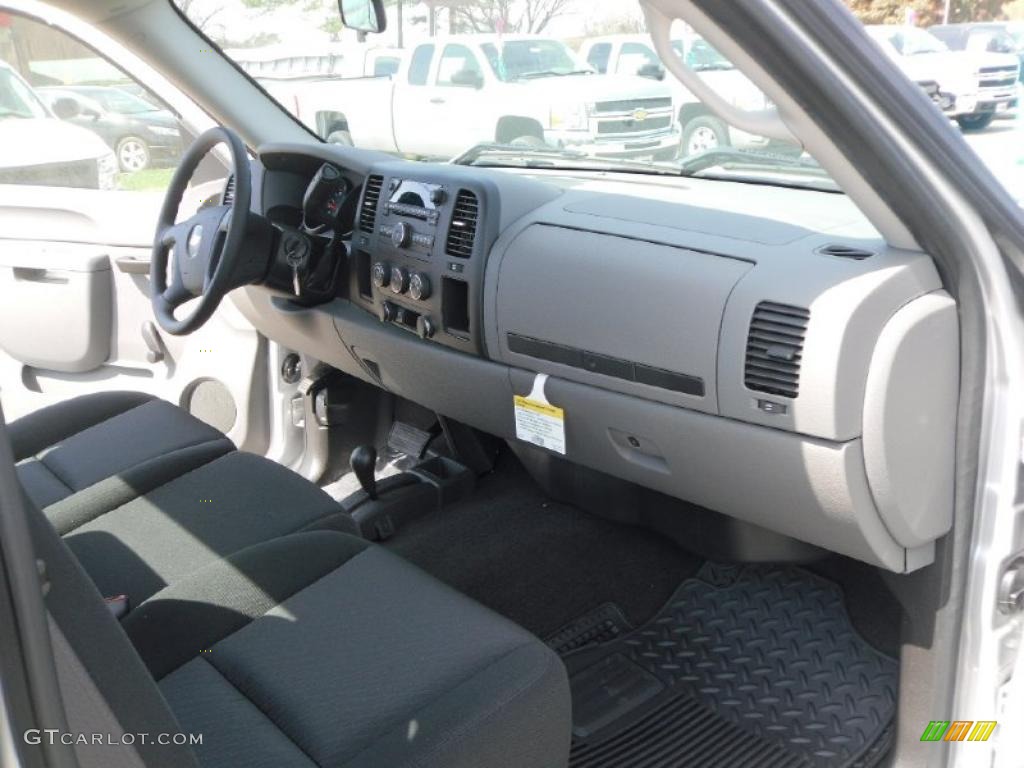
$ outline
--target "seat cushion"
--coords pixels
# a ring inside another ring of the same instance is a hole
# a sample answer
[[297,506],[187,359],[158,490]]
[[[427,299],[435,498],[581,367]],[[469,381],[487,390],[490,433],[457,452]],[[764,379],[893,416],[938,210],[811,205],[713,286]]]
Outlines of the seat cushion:
[[322,525],[325,519],[340,530],[354,532],[357,527],[330,496],[294,472],[265,458],[242,452],[230,452],[80,525],[74,524],[64,540],[104,596],[127,595],[131,606],[137,606],[156,592],[218,560],[260,542]]
[[46,407],[13,422],[9,428],[20,481],[32,501],[47,513],[61,534],[72,529],[66,518],[70,517],[79,524],[235,448],[224,435],[174,405],[145,394],[129,392],[114,392],[87,395]]
[[[437,581],[383,549],[336,533],[318,532],[291,546],[319,548],[310,558],[324,563],[325,537],[331,537],[345,561],[262,614],[243,623],[221,639],[198,638],[202,651],[162,679],[159,686],[184,729],[205,734],[197,753],[202,766],[400,766],[553,768],[567,765],[571,722],[569,692],[565,670],[558,656],[530,634]],[[179,622],[189,610],[188,599],[178,590],[169,609]],[[147,608],[155,627],[162,620],[158,594]],[[209,610],[201,599],[192,608],[199,613]],[[217,609],[230,612],[229,597]],[[253,606],[251,593],[241,601]]]

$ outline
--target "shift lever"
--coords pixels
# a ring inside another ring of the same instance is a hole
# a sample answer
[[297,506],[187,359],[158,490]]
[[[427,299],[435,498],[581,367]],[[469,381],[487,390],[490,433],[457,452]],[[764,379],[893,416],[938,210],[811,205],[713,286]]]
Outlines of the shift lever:
[[375,475],[377,452],[373,446],[361,445],[353,449],[350,455],[350,466],[359,481],[362,488],[367,494],[371,500],[377,500],[378,496]]

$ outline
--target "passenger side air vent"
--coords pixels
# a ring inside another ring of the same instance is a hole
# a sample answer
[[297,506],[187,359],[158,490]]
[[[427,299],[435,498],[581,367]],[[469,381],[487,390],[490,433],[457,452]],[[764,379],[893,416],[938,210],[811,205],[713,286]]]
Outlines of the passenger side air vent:
[[446,253],[451,256],[459,258],[468,258],[472,255],[479,215],[479,203],[475,194],[467,190],[460,190],[456,200],[446,244]]
[[745,385],[749,389],[789,398],[796,398],[799,391],[799,382],[803,345],[810,314],[808,310],[793,306],[766,301],[758,304],[753,313],[750,325],[746,350]]
[[374,229],[379,202],[383,184],[383,176],[374,175],[367,178],[362,207],[359,216],[359,228],[365,232],[372,233]]
[[871,251],[853,246],[839,244],[828,244],[817,249],[818,253],[835,257],[854,260],[863,260],[869,258],[875,254]]
[[221,196],[221,204],[227,206],[232,205],[234,199],[235,187],[235,178],[233,174],[230,174],[227,180]]

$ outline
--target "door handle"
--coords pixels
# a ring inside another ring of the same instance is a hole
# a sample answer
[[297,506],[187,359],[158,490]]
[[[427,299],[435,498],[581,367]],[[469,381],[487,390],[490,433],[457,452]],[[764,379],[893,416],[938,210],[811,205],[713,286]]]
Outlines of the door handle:
[[446,103],[446,100],[442,97],[434,97],[430,99],[430,103],[433,104],[442,104]]
[[115,260],[116,265],[120,271],[127,274],[148,275],[150,271],[150,261],[147,259],[142,259],[130,257],[120,257]]

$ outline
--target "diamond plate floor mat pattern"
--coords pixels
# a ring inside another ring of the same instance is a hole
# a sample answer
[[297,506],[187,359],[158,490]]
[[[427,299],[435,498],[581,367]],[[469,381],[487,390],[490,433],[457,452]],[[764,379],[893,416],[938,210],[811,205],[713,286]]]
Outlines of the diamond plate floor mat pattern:
[[748,766],[780,768],[870,768],[886,756],[896,706],[897,662],[871,647],[855,630],[844,607],[842,593],[837,584],[796,567],[724,566],[707,563],[680,587],[656,617],[643,626],[612,641],[565,655],[573,692],[574,720],[573,768],[671,766]]

